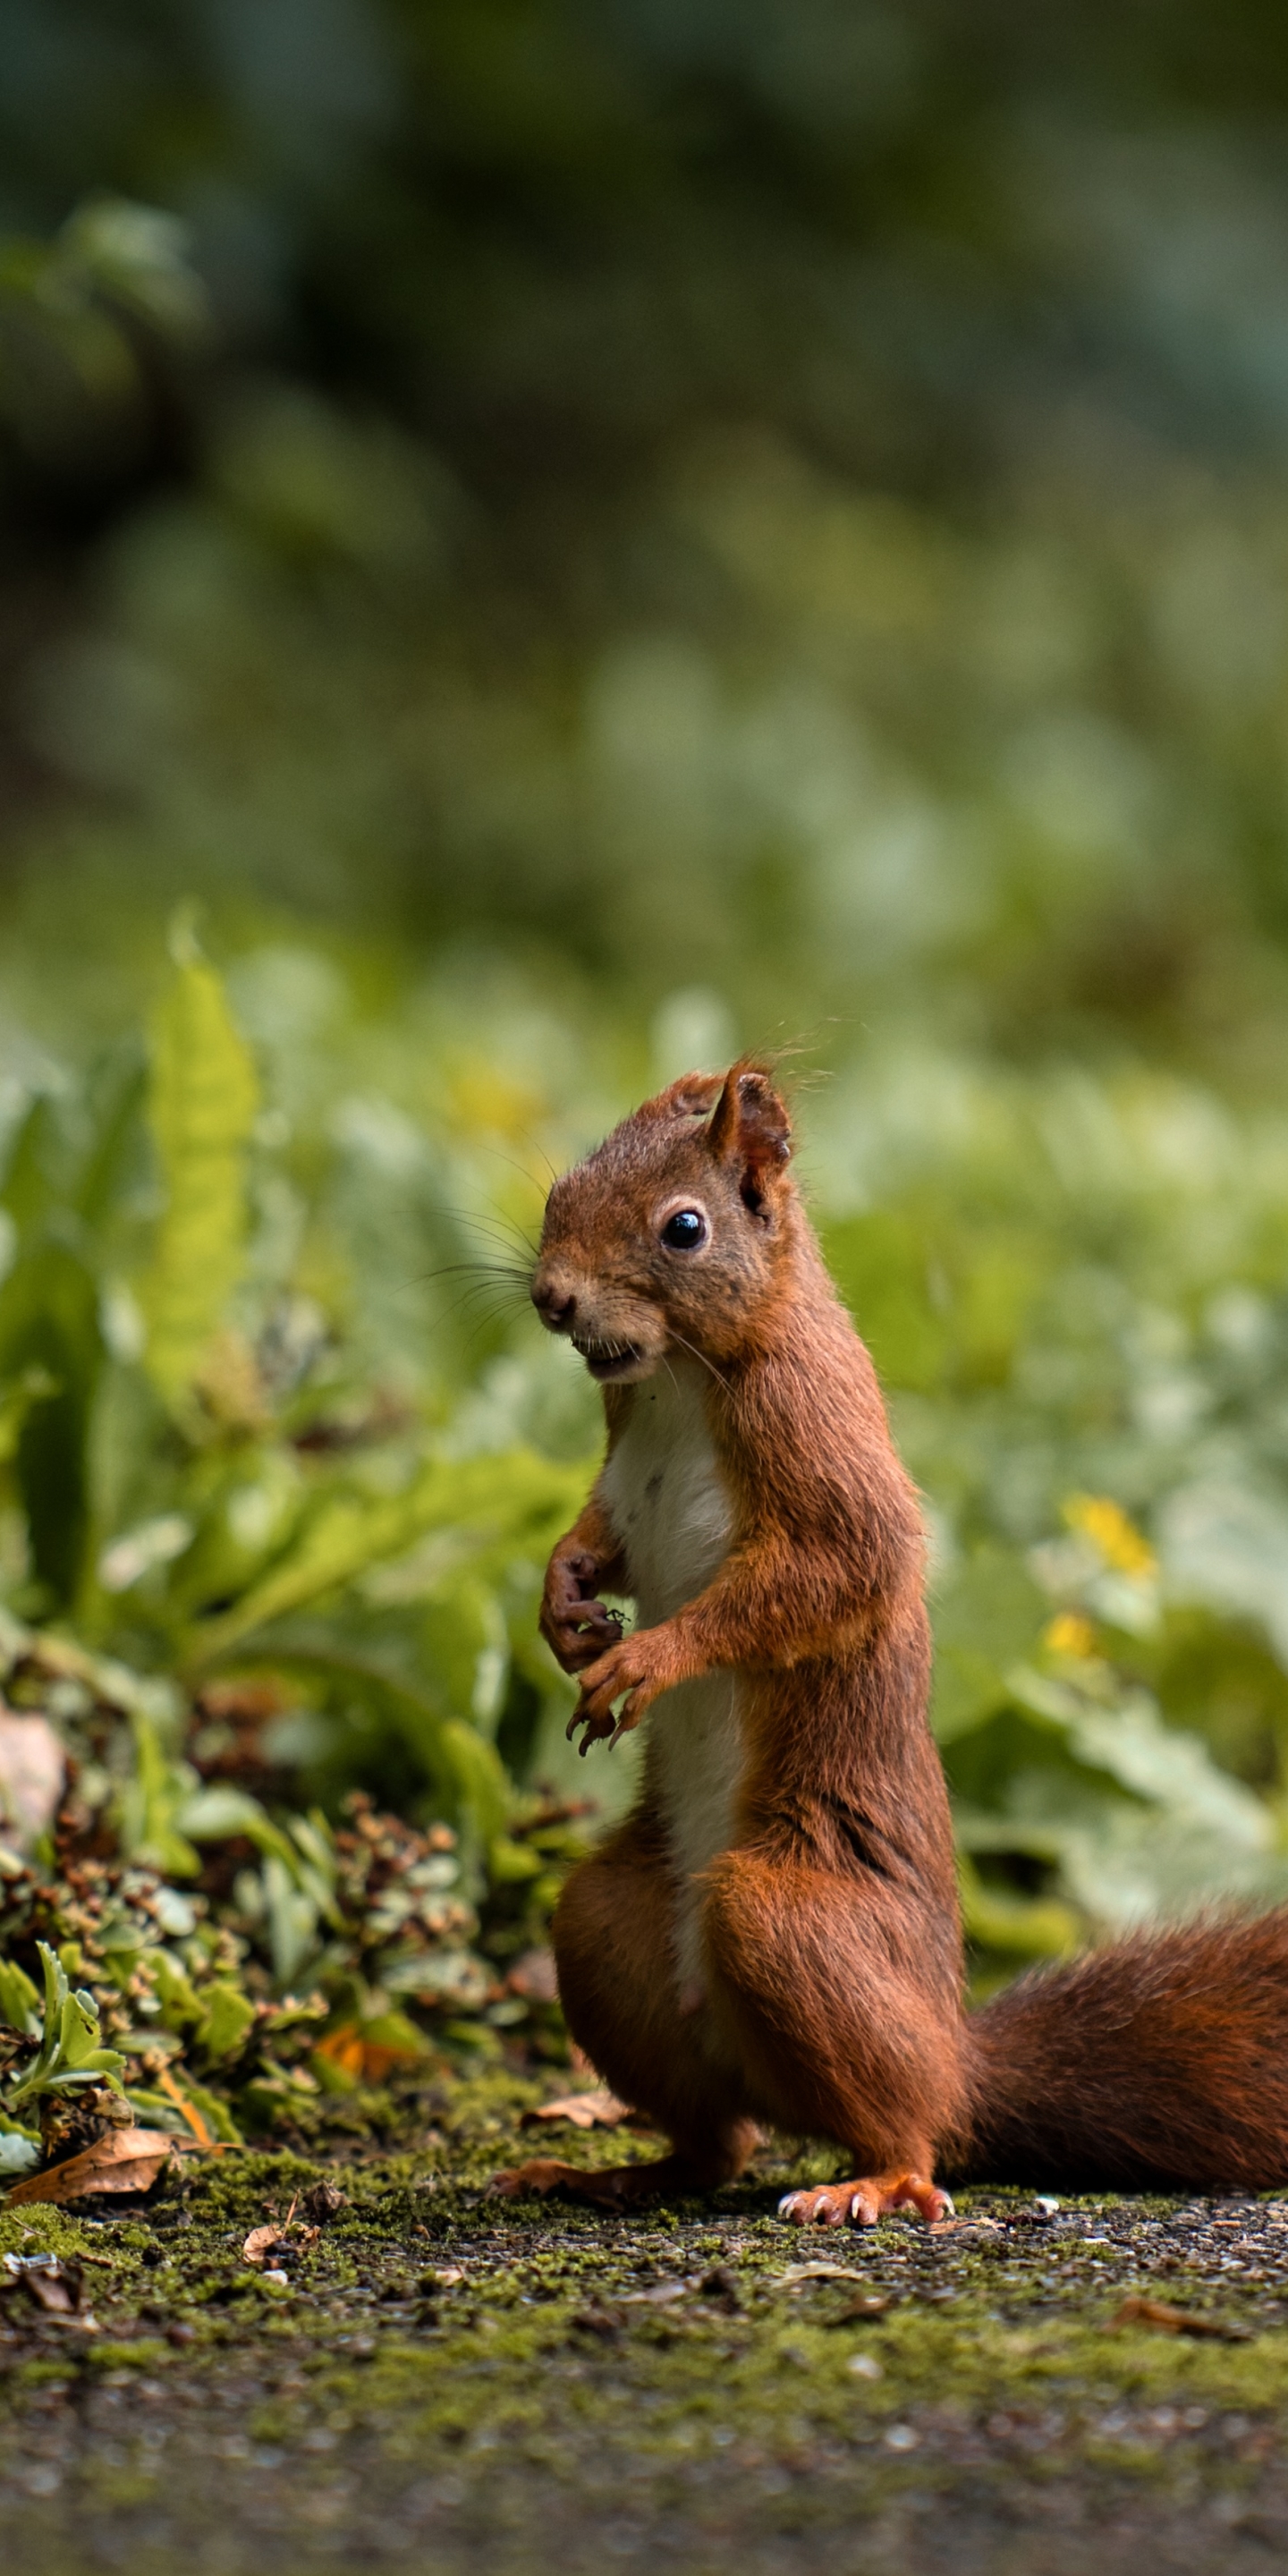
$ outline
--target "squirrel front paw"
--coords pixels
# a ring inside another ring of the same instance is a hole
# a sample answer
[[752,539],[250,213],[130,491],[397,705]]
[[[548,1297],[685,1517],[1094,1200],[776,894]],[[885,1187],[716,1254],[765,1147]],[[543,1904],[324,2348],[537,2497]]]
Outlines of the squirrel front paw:
[[595,1663],[621,1635],[621,1616],[593,1596],[599,1566],[589,1553],[578,1552],[551,1560],[547,1573],[539,1623],[541,1632],[564,1672],[578,1673]]
[[[582,1675],[582,1697],[568,1724],[567,1734],[570,1741],[578,1728],[586,1728],[579,1750],[584,1756],[591,1742],[606,1736],[614,1745],[622,1735],[635,1727],[651,1703],[683,1676],[674,1667],[674,1657],[660,1641],[661,1630],[639,1632],[610,1646]],[[625,1694],[623,1705],[615,1718],[612,1705]]]

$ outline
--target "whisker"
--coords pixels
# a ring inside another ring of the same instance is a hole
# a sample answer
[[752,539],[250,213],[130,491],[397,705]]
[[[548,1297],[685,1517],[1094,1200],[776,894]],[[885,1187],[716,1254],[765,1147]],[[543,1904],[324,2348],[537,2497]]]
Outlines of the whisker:
[[428,1272],[416,1274],[415,1279],[406,1284],[425,1284],[435,1279],[450,1276],[474,1274],[489,1278],[504,1279],[523,1286],[527,1290],[532,1274],[526,1267],[478,1261],[443,1264]]
[[504,1320],[507,1314],[517,1310],[502,1307],[479,1315],[465,1339],[464,1347],[467,1352],[472,1351],[481,1334],[494,1325]]
[[[506,1163],[508,1167],[523,1177],[530,1187],[536,1190],[539,1186],[529,1171],[511,1156],[494,1146],[483,1144],[481,1150]],[[557,1176],[552,1172],[552,1178]],[[548,1161],[548,1157],[542,1157]]]
[[498,1315],[504,1313],[519,1315],[526,1309],[527,1297],[516,1289],[509,1289],[500,1294],[489,1282],[475,1282],[458,1293],[439,1313],[438,1322],[443,1323],[470,1306],[472,1302],[490,1295],[492,1310]]
[[707,1356],[671,1326],[671,1337],[706,1367],[725,1391],[729,1391],[728,1382]]
[[507,1248],[520,1248],[534,1259],[538,1257],[538,1247],[520,1224],[497,1209],[486,1214],[447,1202],[439,1202],[441,1213],[451,1218],[464,1228],[486,1234],[490,1232],[495,1238],[507,1243]]
[[525,1129],[517,1131],[541,1158],[549,1174],[552,1184],[560,1177],[544,1146]]

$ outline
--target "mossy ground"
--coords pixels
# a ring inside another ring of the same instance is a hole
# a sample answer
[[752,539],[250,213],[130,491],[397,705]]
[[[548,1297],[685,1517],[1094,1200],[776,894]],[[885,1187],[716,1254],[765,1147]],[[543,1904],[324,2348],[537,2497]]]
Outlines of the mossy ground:
[[[791,2231],[774,2214],[780,2190],[831,2165],[767,2150],[750,2180],[698,2202],[609,2217],[571,2203],[497,2202],[483,2188],[496,2166],[532,2149],[516,2122],[534,2087],[497,2077],[439,2090],[415,2148],[318,2165],[284,2152],[194,2159],[146,2205],[70,2214],[34,2206],[0,2214],[0,2255],[50,2250],[85,2264],[98,2332],[42,2316],[19,2286],[0,2301],[0,2507],[12,2565],[38,2576],[121,2565],[146,2576],[181,2567],[232,2576],[351,2563],[563,2572],[608,2559],[714,2571],[736,2555],[752,2570],[1058,2570],[1263,2567],[1288,2548],[1288,2204],[1084,2200],[1046,2207],[1026,2192],[966,2194],[948,2233],[894,2222],[867,2236]],[[264,2280],[240,2256],[244,2235],[325,2172],[349,2197],[280,2284]],[[1193,2340],[1111,2321],[1134,2292],[1244,2330],[1245,2341]],[[569,2159],[595,2161],[648,2148],[566,2134]]]

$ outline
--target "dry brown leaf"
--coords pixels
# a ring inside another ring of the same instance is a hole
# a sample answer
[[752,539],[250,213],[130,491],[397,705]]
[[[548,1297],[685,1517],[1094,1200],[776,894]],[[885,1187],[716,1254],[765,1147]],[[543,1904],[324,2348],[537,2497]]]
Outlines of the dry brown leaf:
[[253,2228],[248,2234],[241,2249],[243,2259],[253,2265],[261,2266],[269,2252],[277,2249],[285,2240],[281,2221]]
[[786,2267],[778,2277],[783,2283],[796,2283],[808,2280],[839,2280],[867,2283],[870,2275],[854,2267],[820,2260]]
[[[267,2254],[293,2252],[310,2247],[317,2242],[320,2232],[318,2224],[302,2224],[296,2220],[297,2195],[292,2199],[284,2222],[276,2220],[250,2231],[242,2246],[243,2258],[255,2266],[263,2265]],[[272,2203],[262,2204],[271,2208]]]
[[23,2203],[46,2202],[60,2203],[91,2194],[143,2192],[151,2187],[176,2145],[167,2133],[131,2127],[111,2130],[93,2145],[64,2162],[18,2183],[8,2194],[7,2207]]
[[301,2205],[307,2218],[317,2226],[329,2222],[340,2210],[348,2205],[348,2197],[340,2187],[326,2179],[312,2186],[304,2195]]
[[1250,2329],[1237,2323],[1220,2320],[1140,2296],[1132,2296],[1123,2302],[1110,2322],[1108,2332],[1135,2325],[1180,2336],[1227,2341],[1251,2340]]
[[599,2088],[579,2094],[563,2096],[523,2113],[520,2126],[565,2122],[585,2131],[598,2127],[613,2129],[631,2116],[629,2107],[621,2102],[606,2088]]
[[24,2275],[22,2285],[32,2303],[46,2313],[63,2318],[76,2314],[80,2304],[81,2281],[58,2269],[31,2271]]
[[97,2322],[90,2311],[80,2264],[66,2265],[56,2256],[41,2258],[7,2258],[7,2265],[17,2269],[18,2282],[32,2304],[56,2323],[75,2326],[87,2333],[98,2332]]

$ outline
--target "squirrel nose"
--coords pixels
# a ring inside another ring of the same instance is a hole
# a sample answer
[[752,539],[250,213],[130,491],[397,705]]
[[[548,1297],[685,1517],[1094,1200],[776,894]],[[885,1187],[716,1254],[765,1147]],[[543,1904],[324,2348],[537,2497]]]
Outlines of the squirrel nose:
[[531,1299],[543,1321],[552,1331],[563,1332],[570,1330],[576,1313],[576,1296],[551,1275],[538,1273],[531,1287]]

